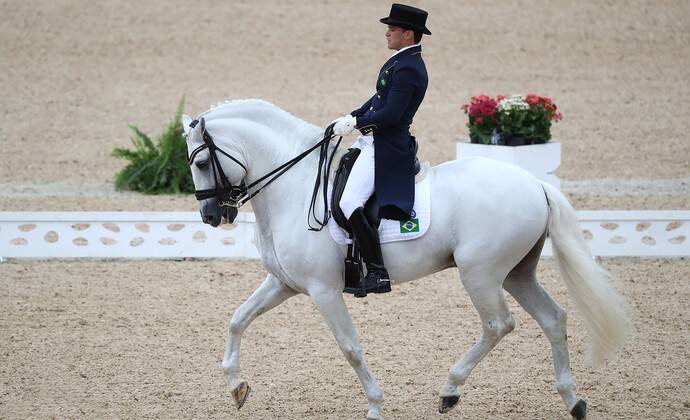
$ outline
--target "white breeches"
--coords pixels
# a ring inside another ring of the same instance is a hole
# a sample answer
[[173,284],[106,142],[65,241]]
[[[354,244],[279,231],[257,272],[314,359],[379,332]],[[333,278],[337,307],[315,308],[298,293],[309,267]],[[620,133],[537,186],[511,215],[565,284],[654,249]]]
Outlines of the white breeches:
[[366,202],[374,192],[375,166],[373,136],[360,136],[352,146],[361,150],[359,155],[354,164],[339,203],[344,215],[349,219],[353,212],[359,207],[363,207]]

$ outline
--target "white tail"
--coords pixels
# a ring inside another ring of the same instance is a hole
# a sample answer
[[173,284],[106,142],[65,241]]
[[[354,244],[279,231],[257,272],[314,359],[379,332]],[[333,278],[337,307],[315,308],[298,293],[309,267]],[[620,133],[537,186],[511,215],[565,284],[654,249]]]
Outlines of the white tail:
[[608,355],[616,351],[626,342],[631,330],[631,325],[625,300],[610,286],[610,274],[595,262],[583,238],[576,213],[562,193],[552,186],[542,182],[550,204],[550,213],[548,227],[554,256],[566,286],[573,298],[583,318],[589,334],[588,362],[594,365],[600,364]]

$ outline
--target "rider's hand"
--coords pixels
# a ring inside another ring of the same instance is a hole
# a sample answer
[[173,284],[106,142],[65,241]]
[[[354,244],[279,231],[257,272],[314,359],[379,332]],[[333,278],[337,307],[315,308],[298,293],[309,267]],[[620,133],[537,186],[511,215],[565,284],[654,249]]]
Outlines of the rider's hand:
[[356,118],[351,115],[347,115],[336,119],[332,122],[335,123],[333,129],[335,136],[345,136],[351,133],[355,129],[356,123]]

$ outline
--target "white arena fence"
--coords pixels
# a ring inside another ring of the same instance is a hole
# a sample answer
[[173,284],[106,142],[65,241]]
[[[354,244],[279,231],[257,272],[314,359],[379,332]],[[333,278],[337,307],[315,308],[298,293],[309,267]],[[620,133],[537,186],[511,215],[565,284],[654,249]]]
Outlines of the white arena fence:
[[[202,223],[198,212],[0,212],[0,258],[178,258],[184,257],[251,259],[260,258],[253,242],[255,217],[253,213],[240,212],[234,224],[213,228]],[[630,256],[671,257],[690,256],[690,211],[578,211],[583,234],[594,254],[598,256]],[[543,256],[551,256],[550,245],[547,241]]]
[[216,258],[220,257],[245,259],[260,257],[253,243],[255,217],[253,213],[240,212],[232,225],[226,224],[213,228],[201,222],[199,212],[0,212],[0,257],[8,258],[180,258],[185,257]]

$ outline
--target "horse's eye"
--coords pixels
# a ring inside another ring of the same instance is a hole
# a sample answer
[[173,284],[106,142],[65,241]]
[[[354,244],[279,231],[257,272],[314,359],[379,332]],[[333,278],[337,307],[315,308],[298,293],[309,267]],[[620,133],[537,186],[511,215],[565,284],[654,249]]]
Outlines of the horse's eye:
[[199,169],[205,169],[208,165],[208,159],[200,159],[196,161],[195,164]]

